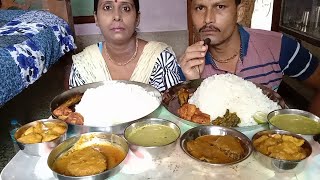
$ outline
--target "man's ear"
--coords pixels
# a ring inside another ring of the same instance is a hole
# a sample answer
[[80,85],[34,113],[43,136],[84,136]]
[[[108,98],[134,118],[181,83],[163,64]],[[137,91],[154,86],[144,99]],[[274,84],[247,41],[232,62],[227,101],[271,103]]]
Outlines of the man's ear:
[[136,19],[136,27],[138,27],[140,23],[140,12],[138,12]]
[[237,23],[239,23],[243,20],[246,8],[245,7],[243,3],[240,3],[237,7]]
[[92,13],[94,14],[95,23],[98,28],[99,26],[99,25],[97,17],[96,12]]

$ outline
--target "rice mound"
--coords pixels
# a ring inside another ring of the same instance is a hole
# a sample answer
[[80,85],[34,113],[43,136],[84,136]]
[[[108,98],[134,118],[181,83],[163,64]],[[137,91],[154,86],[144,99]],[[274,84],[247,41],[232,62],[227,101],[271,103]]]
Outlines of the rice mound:
[[205,79],[198,88],[188,102],[197,106],[201,111],[210,115],[211,120],[215,119],[219,116],[223,116],[228,108],[232,112],[236,112],[237,116],[242,120],[239,126],[248,126],[257,124],[252,117],[257,111],[268,113],[274,110],[281,108],[277,103],[271,100],[265,95],[263,93],[261,89],[251,82],[243,79],[242,78],[232,74],[223,74],[219,75],[214,75]]
[[76,112],[80,113],[84,118],[84,125],[99,127],[105,127],[118,124],[127,122],[141,118],[149,114],[158,107],[160,103],[154,94],[148,92],[140,86],[132,84],[128,84],[117,82],[110,81],[103,85],[96,88],[91,88],[86,90],[79,104],[75,108]]

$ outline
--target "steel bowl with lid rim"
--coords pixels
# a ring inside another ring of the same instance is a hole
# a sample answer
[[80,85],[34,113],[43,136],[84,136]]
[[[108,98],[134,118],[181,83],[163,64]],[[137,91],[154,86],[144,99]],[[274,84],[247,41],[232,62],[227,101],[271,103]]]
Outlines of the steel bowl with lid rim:
[[[267,120],[269,124],[270,129],[278,129],[288,131],[287,129],[282,129],[278,127],[271,122],[269,121],[273,118],[272,117],[283,114],[291,114],[300,115],[308,118],[316,122],[320,123],[320,118],[317,116],[307,111],[296,109],[277,109],[279,110],[275,110],[269,113],[267,117]],[[310,142],[313,141],[313,136],[318,134],[298,134],[301,136],[305,139]]]
[[254,152],[253,154],[256,160],[260,163],[265,167],[276,172],[283,173],[299,173],[303,171],[305,166],[307,162],[308,157],[312,154],[312,148],[309,142],[301,136],[298,135],[287,131],[273,129],[275,130],[267,130],[261,131],[257,133],[253,136],[252,141],[253,142],[260,137],[264,135],[274,135],[272,134],[288,135],[299,139],[303,139],[304,143],[301,147],[305,149],[307,153],[307,155],[304,159],[300,160],[283,160],[271,157],[268,156],[260,152],[253,146]]
[[[180,141],[180,146],[185,153],[190,157],[196,160],[197,161],[202,162],[209,165],[216,166],[224,166],[233,165],[241,162],[248,158],[251,154],[253,150],[252,145],[250,140],[247,136],[240,132],[234,129],[218,126],[208,125],[204,125],[206,126],[201,126],[195,127],[187,131],[181,136]],[[211,163],[199,160],[199,159],[193,156],[188,152],[187,147],[187,142],[194,140],[199,137],[206,135],[218,135],[222,136],[226,135],[230,135],[239,139],[241,143],[241,145],[244,149],[245,152],[243,157],[240,159],[236,161],[228,163]]]
[[[164,119],[158,118],[143,118],[139,120],[135,122],[134,122],[127,127],[126,128],[124,132],[124,137],[127,141],[129,144],[130,149],[134,152],[140,152],[149,155],[154,158],[161,157],[166,157],[170,155],[174,150],[181,133],[179,126],[173,122]],[[137,129],[145,127],[152,125],[160,125],[165,126],[171,129],[173,133],[177,134],[176,138],[166,144],[158,146],[144,146],[140,144],[136,144],[136,143],[131,141],[129,137],[131,133],[135,132]]]
[[[119,80],[116,80],[112,81],[104,81],[92,83],[73,88],[64,92],[59,95],[58,95],[51,101],[50,105],[51,113],[53,117],[57,118],[52,112],[62,104],[74,96],[78,94],[84,94],[87,89],[94,88],[104,85],[107,83],[113,82],[118,83],[116,82],[127,84],[140,86],[150,94],[156,98],[158,104],[157,107],[147,114],[145,114],[140,117],[127,122],[115,125],[103,127],[90,126],[86,125],[80,125],[70,124],[68,123],[69,130],[67,136],[70,137],[81,134],[89,132],[107,132],[117,134],[123,134],[124,129],[133,122],[148,115],[158,108],[161,105],[162,97],[161,93],[156,89],[150,85],[148,84],[133,81]],[[72,108],[76,105],[74,104]]]
[[[65,122],[58,119],[41,119],[26,124],[21,127],[15,132],[14,137],[15,138],[20,149],[25,153],[29,155],[36,156],[48,156],[51,151],[62,142],[66,139],[66,137],[68,126]],[[57,138],[47,142],[43,142],[30,144],[23,143],[18,141],[17,139],[21,137],[26,130],[31,127],[36,125],[37,122],[48,123],[59,123],[59,125],[61,125],[66,128],[64,133],[62,134],[58,137]]]
[[[129,151],[129,147],[128,144],[125,139],[117,135],[103,132],[90,132],[92,133],[87,133],[75,136],[68,139],[63,142],[54,149],[53,149],[48,157],[47,162],[47,163],[49,167],[52,171],[55,177],[59,179],[60,180],[75,180],[73,179],[82,180],[104,180],[115,175],[116,174],[121,170],[124,165],[124,163],[126,160]],[[54,162],[62,155],[70,149],[78,142],[81,137],[87,137],[87,141],[82,141],[83,147],[87,147],[91,145],[102,143],[109,143],[112,145],[119,147],[123,150],[125,154],[125,158],[116,166],[111,169],[108,169],[101,173],[89,176],[78,176],[80,177],[72,176],[67,176],[59,173],[54,170],[53,167]]]

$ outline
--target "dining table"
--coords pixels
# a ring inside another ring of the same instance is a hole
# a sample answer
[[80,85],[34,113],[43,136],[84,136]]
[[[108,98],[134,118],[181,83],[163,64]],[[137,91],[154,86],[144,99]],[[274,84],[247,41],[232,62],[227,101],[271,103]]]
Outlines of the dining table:
[[[142,151],[136,152],[129,151],[124,163],[124,165],[120,172],[108,179],[114,180],[123,180],[132,179],[136,180],[155,179],[178,179],[189,180],[210,179],[233,180],[237,179],[254,180],[274,180],[278,179],[293,180],[320,180],[320,145],[318,142],[311,140],[310,143],[312,147],[312,154],[307,160],[306,166],[302,172],[297,174],[290,172],[276,172],[268,169],[258,162],[252,154],[245,160],[235,165],[223,166],[218,166],[198,161],[190,157],[184,152],[180,146],[180,139],[178,139],[175,149],[164,156],[152,156],[146,152]],[[0,180],[53,180],[57,179],[47,164],[47,156],[37,157],[39,156],[31,156],[26,154],[20,150],[3,169],[0,176]],[[179,120],[179,118],[171,114],[163,105],[147,116],[149,118],[154,117],[169,120],[177,124],[180,128],[182,134],[193,127]],[[260,128],[248,129],[241,132],[251,138],[257,132],[268,128],[268,126],[257,126]]]

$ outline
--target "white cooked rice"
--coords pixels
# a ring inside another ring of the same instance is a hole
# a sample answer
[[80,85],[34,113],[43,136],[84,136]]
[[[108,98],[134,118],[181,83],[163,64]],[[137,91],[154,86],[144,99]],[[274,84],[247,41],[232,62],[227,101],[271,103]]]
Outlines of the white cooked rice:
[[110,81],[103,85],[96,88],[87,89],[84,94],[79,104],[75,108],[76,112],[80,113],[84,118],[84,125],[100,127],[104,127],[127,122],[141,118],[149,114],[159,106],[159,103],[156,97],[152,93],[148,93],[145,89],[137,85],[123,83]]
[[189,99],[189,103],[197,106],[201,111],[210,115],[211,120],[215,119],[219,116],[223,116],[228,108],[232,112],[236,112],[237,116],[242,120],[239,126],[248,126],[257,124],[252,117],[257,111],[268,113],[274,110],[281,108],[277,103],[271,100],[265,95],[263,93],[261,89],[251,82],[243,79],[242,78],[232,74],[222,74],[220,75],[214,75],[205,79],[198,88],[195,92],[193,96]]

